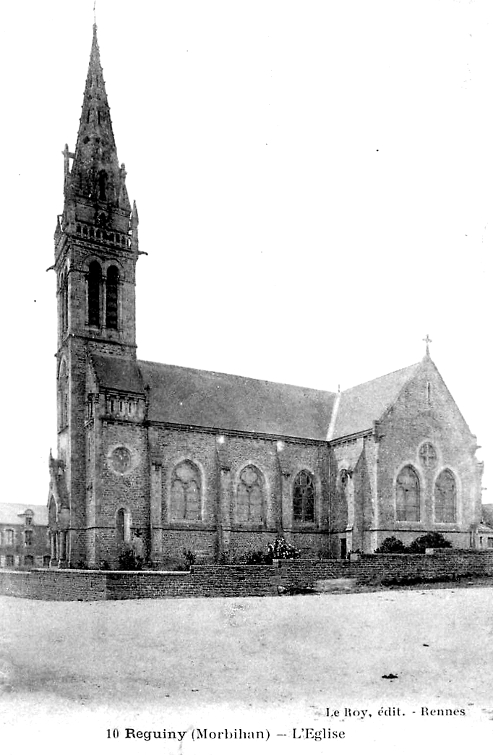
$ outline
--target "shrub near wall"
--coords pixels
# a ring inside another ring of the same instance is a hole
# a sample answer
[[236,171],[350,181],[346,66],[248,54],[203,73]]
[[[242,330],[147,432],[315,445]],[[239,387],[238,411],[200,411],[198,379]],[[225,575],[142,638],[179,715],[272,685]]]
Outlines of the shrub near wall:
[[444,549],[431,555],[417,554],[377,554],[362,556],[359,561],[337,560],[306,560],[280,561],[271,565],[194,565],[190,572],[128,572],[57,570],[38,570],[18,572],[0,571],[0,594],[28,598],[52,600],[114,600],[144,598],[203,597],[237,597],[277,595],[279,586],[287,590],[310,589],[317,581],[326,579],[353,578],[360,584],[398,584],[455,579],[472,576],[493,576],[493,551],[477,551]]
[[318,580],[336,578],[355,578],[358,584],[400,584],[439,581],[471,576],[493,576],[493,551],[477,551],[444,549],[431,555],[417,554],[379,554],[365,555],[358,561],[337,560],[315,561],[296,560],[282,565],[281,585],[288,589],[302,589],[311,587]]

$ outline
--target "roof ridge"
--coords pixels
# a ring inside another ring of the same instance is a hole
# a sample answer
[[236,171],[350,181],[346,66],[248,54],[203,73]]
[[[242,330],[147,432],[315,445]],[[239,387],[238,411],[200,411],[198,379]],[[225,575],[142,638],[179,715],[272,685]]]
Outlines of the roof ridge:
[[240,375],[233,373],[228,373],[194,367],[190,367],[182,365],[177,365],[147,360],[138,359],[136,364],[142,364],[155,365],[159,367],[165,367],[183,369],[191,372],[212,375],[237,378],[270,385],[279,385],[326,394],[333,396],[338,394],[334,391],[330,391],[325,389],[317,388],[272,380],[268,380],[260,378],[251,377],[244,375]]

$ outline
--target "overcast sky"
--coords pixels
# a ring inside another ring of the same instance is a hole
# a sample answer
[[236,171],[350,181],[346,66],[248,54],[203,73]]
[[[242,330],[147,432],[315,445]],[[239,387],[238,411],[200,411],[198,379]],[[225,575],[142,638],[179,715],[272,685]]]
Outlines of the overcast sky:
[[[331,390],[349,387],[421,360],[427,332],[432,337],[431,354],[480,445],[486,468],[484,501],[493,500],[491,420],[491,325],[493,221],[493,5],[491,1],[417,0],[231,1],[97,0],[98,37],[119,157],[128,170],[127,187],[139,210],[141,248],[149,254],[139,258],[137,273],[137,339],[140,358]],[[48,488],[47,460],[50,447],[56,448],[55,362],[56,338],[55,274],[45,270],[53,264],[53,231],[63,207],[63,146],[75,147],[92,36],[92,0],[19,0],[3,5],[0,52],[2,76],[2,292],[0,306],[3,328],[0,500],[44,505]]]

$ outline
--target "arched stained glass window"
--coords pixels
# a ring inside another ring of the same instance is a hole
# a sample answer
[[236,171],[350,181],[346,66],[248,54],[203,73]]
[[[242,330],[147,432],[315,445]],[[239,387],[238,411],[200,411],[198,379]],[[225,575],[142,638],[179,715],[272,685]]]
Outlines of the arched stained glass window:
[[261,523],[263,520],[263,504],[264,500],[263,489],[263,478],[261,473],[254,465],[249,465],[242,470],[237,490],[237,508],[236,517],[238,521],[243,522]]
[[170,513],[172,520],[201,520],[201,488],[200,473],[197,467],[191,461],[184,461],[175,467],[172,477],[171,488]]
[[118,325],[118,295],[119,273],[118,268],[114,265],[109,267],[107,274],[106,291],[106,328],[117,329]]
[[307,522],[313,522],[315,513],[315,486],[313,477],[310,472],[303,470],[295,477],[293,492],[293,517],[294,521]]
[[445,523],[449,523],[456,522],[457,515],[456,508],[456,485],[454,476],[450,470],[446,469],[441,472],[435,483],[435,521]]
[[398,521],[420,521],[420,492],[418,476],[412,467],[407,466],[402,469],[397,478],[396,485],[396,517]]
[[88,286],[88,324],[91,326],[95,326],[99,327],[100,323],[100,308],[101,286],[101,280],[102,276],[101,272],[101,268],[98,262],[94,261],[89,265]]

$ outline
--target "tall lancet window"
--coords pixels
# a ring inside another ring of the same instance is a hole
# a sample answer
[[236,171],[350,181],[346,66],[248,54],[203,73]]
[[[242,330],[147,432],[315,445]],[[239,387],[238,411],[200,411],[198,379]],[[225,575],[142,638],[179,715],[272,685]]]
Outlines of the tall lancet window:
[[125,542],[126,538],[125,536],[127,527],[126,526],[126,513],[125,509],[121,508],[116,512],[116,539],[118,544],[121,544]]
[[88,324],[91,326],[95,326],[99,327],[100,323],[100,310],[101,288],[101,281],[102,277],[100,264],[94,261],[89,265],[88,286]]
[[260,471],[251,464],[242,470],[237,490],[237,517],[238,521],[245,522],[261,523],[263,520],[263,480]]
[[107,274],[106,293],[106,328],[117,329],[118,327],[118,294],[119,272],[117,266],[111,266],[108,270]]
[[171,497],[170,504],[172,520],[201,520],[201,477],[198,468],[190,461],[187,460],[180,463],[173,471],[171,487]]
[[61,327],[62,335],[65,334],[68,327],[68,280],[67,273],[63,273],[60,280],[61,311]]
[[306,470],[302,470],[295,478],[293,492],[293,517],[294,521],[309,522],[313,522],[315,513],[315,485],[313,475]]
[[435,486],[435,521],[443,523],[451,523],[456,522],[457,518],[456,513],[456,485],[454,476],[450,470],[446,469],[441,472],[436,481]]
[[415,471],[411,466],[407,466],[402,469],[397,478],[396,485],[396,517],[398,521],[420,521],[420,492],[419,479]]

